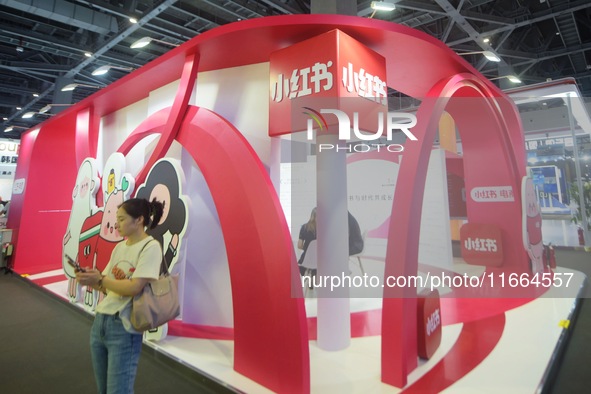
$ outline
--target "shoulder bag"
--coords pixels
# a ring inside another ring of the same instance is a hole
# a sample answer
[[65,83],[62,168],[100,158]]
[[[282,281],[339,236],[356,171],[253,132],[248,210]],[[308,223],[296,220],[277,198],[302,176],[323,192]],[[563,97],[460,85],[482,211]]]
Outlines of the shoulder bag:
[[[130,319],[133,328],[138,331],[144,331],[156,328],[171,320],[175,319],[180,313],[180,308],[178,296],[178,275],[171,275],[168,270],[162,258],[161,265],[161,272],[164,271],[158,279],[149,281],[144,287],[142,291],[133,298]],[[144,247],[151,241],[149,241]]]

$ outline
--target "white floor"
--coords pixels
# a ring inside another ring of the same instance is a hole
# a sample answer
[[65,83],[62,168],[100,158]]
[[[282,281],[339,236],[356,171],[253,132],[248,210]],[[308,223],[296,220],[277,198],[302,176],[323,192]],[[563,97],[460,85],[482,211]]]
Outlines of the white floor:
[[548,244],[551,243],[558,246],[579,246],[577,230],[578,226],[567,219],[562,220],[558,219],[548,219],[544,218],[542,221],[542,231],[544,244]]
[[[565,321],[569,319],[575,303],[572,292],[567,296],[559,289],[552,289],[542,298],[536,299],[520,307],[505,312],[505,323],[500,340],[484,360],[461,378],[454,382],[442,391],[446,393],[535,393],[541,383],[564,328]],[[312,393],[396,393],[404,391],[380,382],[380,335],[359,338],[353,338],[349,347],[344,351],[330,352],[319,349],[315,341],[310,341],[311,389]],[[241,391],[249,393],[270,393],[267,389],[232,370],[233,350],[233,341],[209,340],[169,336],[162,341],[149,343],[149,345],[192,367]],[[409,387],[446,356],[458,339],[463,327],[463,323],[444,325],[441,345],[429,362],[420,362],[418,368],[409,375]],[[380,309],[381,305],[380,299],[351,299],[351,311]],[[67,282],[58,278],[56,282],[44,286],[65,299]],[[571,272],[575,274],[570,287],[582,285],[584,277],[581,273],[560,268],[558,272]],[[315,314],[315,298],[306,299],[306,308],[310,316]],[[28,277],[32,280],[59,275],[58,271]],[[365,270],[372,271],[372,261],[364,260]],[[442,305],[442,314],[447,313]]]

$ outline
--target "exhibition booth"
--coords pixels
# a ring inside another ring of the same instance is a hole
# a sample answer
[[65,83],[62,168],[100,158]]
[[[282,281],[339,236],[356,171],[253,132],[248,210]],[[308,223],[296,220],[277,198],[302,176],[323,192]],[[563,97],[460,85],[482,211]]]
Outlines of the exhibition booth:
[[[136,196],[165,201],[168,210],[153,235],[162,245],[170,270],[180,274],[181,317],[145,336],[145,343],[218,381],[245,392],[377,391],[392,392],[439,392],[448,388],[474,392],[479,386],[506,392],[517,386],[531,392],[543,384],[565,327],[585,278],[580,272],[557,268],[542,240],[539,184],[526,173],[527,157],[520,117],[513,100],[442,43],[422,32],[388,22],[338,15],[293,15],[240,21],[205,32],[23,134],[8,223],[13,232],[14,270],[92,314],[100,295],[77,285],[64,256],[75,256],[82,266],[104,268],[116,243],[122,240],[114,226],[114,210],[123,200]],[[300,229],[317,206],[317,274],[312,285],[303,286],[298,265]],[[348,254],[348,212],[356,218],[364,238],[363,252]],[[399,109],[387,101],[390,88],[420,101],[417,109]]]

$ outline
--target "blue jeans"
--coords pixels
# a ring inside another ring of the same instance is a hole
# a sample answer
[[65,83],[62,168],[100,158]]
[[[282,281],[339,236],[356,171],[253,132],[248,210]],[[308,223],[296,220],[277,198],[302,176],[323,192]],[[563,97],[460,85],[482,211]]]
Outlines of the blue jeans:
[[131,394],[133,390],[142,343],[142,335],[128,333],[124,328],[121,320],[118,315],[108,315],[97,313],[91,331],[90,341],[93,366],[99,394]]

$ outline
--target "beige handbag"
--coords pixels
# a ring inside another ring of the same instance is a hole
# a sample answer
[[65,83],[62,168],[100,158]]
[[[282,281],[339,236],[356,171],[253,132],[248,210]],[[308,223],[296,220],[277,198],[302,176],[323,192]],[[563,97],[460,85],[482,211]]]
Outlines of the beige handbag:
[[149,281],[144,287],[142,291],[133,298],[130,319],[133,328],[138,331],[144,331],[156,328],[171,320],[175,319],[180,313],[180,308],[178,294],[178,275],[170,275],[165,265],[161,271],[166,271],[158,279]]

